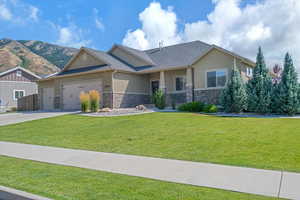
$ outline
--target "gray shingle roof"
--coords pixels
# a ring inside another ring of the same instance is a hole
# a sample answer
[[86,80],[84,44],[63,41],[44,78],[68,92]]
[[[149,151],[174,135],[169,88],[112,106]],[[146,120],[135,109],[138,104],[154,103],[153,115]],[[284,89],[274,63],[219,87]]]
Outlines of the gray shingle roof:
[[161,49],[158,48],[154,49],[147,50],[145,51],[153,61],[156,65],[157,67],[161,68],[178,67],[190,65],[194,60],[207,52],[211,47],[211,45],[198,41],[193,41],[195,42],[184,43],[170,46],[164,47]]
[[115,45],[118,47],[125,50],[126,51],[140,58],[145,61],[150,65],[155,65],[155,64],[146,52],[144,51],[139,50],[125,46],[121,45]]

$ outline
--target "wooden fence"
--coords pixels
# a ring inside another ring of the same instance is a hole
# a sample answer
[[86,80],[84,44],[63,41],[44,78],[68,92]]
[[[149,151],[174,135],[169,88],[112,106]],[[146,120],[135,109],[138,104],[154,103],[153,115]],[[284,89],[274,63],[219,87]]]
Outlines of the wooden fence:
[[34,111],[39,110],[38,94],[34,94],[26,96],[25,96],[21,98],[18,99],[17,104],[17,110],[20,111]]

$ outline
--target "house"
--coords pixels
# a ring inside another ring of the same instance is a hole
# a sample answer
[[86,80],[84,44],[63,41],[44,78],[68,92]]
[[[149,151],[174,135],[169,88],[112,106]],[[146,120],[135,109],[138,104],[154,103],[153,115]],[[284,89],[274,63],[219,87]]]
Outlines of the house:
[[210,45],[200,41],[192,42],[157,48],[144,51],[139,50],[120,45],[114,45],[109,51],[105,52],[83,47],[80,50],[65,66],[59,73],[44,79],[38,80],[41,108],[45,110],[51,110],[55,109],[70,110],[80,109],[79,97],[80,91],[98,90],[101,95],[101,106],[115,108],[132,107],[141,104],[149,104],[152,95],[158,88],[165,92],[168,105],[173,101],[177,103],[181,103],[193,101],[200,101],[217,104],[221,89],[225,86],[232,69],[235,64],[241,71],[242,77],[247,81],[251,76],[253,68],[256,64],[250,60],[230,51],[224,49],[215,45]]
[[17,99],[24,96],[28,95],[35,94],[38,92],[38,88],[36,83],[35,81],[41,78],[37,75],[21,67],[16,67],[0,73],[0,111],[6,111],[17,107]]

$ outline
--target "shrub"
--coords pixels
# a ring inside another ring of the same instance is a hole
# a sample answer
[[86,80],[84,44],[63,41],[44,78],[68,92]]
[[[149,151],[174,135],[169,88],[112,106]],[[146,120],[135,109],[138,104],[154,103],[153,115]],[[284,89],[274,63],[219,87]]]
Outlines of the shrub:
[[173,98],[171,104],[173,110],[177,109],[176,108],[176,102]]
[[204,112],[209,113],[216,113],[218,110],[217,106],[213,104],[208,104],[204,106]]
[[82,92],[80,93],[80,97],[81,111],[83,112],[87,112],[89,110],[90,98],[89,94],[84,92]]
[[156,107],[160,109],[164,109],[166,105],[165,100],[165,96],[162,90],[157,90],[154,94],[152,98],[152,100],[155,106]]
[[203,111],[204,105],[204,103],[200,102],[188,102],[190,103],[186,103],[179,106],[178,109],[179,111],[192,112],[199,112]]
[[99,108],[100,95],[98,91],[96,90],[91,90],[90,92],[89,90],[90,104],[90,108],[91,112],[98,112]]

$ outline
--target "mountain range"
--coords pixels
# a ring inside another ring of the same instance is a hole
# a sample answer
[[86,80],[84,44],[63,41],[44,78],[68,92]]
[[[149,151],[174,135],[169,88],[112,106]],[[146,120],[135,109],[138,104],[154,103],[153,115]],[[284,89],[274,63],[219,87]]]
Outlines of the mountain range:
[[78,52],[78,49],[74,48],[61,46],[40,41],[30,40],[16,40],[4,38],[0,40],[0,73],[7,70],[15,67],[20,66],[33,72],[42,77],[59,71],[70,59],[74,54]]

